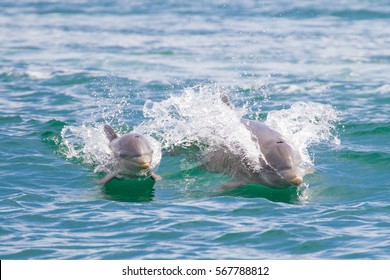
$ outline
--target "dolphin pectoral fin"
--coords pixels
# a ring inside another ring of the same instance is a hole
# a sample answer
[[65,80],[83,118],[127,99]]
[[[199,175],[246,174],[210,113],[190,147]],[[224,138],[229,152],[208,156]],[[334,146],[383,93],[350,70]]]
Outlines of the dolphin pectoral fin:
[[248,184],[249,182],[246,180],[232,180],[234,181],[230,181],[223,185],[217,188],[217,191],[227,191],[236,188],[244,186]]
[[161,176],[154,173],[153,174],[152,172],[150,177],[154,180],[157,181],[161,181],[162,179],[162,177]]
[[96,184],[105,184],[112,180],[112,179],[116,177],[116,174],[114,173],[110,173],[108,174],[103,178],[100,180],[95,181]]

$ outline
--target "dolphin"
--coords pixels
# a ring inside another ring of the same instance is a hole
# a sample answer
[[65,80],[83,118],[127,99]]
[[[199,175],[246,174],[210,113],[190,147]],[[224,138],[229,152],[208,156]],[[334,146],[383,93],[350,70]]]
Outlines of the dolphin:
[[[262,168],[254,168],[245,158],[244,154],[238,155],[233,153],[228,149],[223,147],[220,149],[205,155],[205,163],[206,169],[212,172],[226,173],[235,179],[220,187],[223,191],[246,185],[250,183],[259,184],[273,188],[281,189],[299,185],[303,183],[303,174],[300,168],[302,161],[298,151],[295,150],[282,135],[265,124],[259,121],[245,119],[241,119],[241,123],[250,131],[253,140],[259,147],[262,154],[258,156]],[[231,104],[226,95],[222,95],[221,98],[224,103],[233,109]]]
[[104,125],[104,130],[107,137],[110,142],[109,146],[117,162],[117,171],[108,174],[100,180],[96,181],[97,184],[106,184],[114,178],[118,176],[135,177],[149,176],[156,181],[161,180],[161,176],[154,173],[156,167],[152,167],[152,162],[153,150],[149,142],[145,136],[135,133],[128,133],[119,137],[114,131],[112,127],[108,125]]

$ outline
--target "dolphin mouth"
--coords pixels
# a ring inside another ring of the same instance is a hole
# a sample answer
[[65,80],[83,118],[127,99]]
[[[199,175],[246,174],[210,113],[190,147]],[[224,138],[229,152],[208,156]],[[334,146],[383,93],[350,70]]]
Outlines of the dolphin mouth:
[[303,183],[303,178],[300,176],[296,176],[296,177],[289,181],[289,183],[291,183],[293,185],[297,186]]
[[134,157],[130,159],[128,159],[128,163],[133,166],[139,169],[143,170],[151,168],[151,159],[149,156],[145,155],[144,156]]
[[277,173],[283,178],[284,182],[285,181],[292,185],[297,186],[298,186],[303,183],[303,177],[297,172],[289,170],[282,170]]
[[134,166],[135,167],[143,170],[145,169],[149,169],[151,167],[151,163],[149,162],[143,162],[129,161],[130,165]]
[[139,167],[143,169],[148,169],[150,167],[150,163],[146,162],[144,163],[138,164]]

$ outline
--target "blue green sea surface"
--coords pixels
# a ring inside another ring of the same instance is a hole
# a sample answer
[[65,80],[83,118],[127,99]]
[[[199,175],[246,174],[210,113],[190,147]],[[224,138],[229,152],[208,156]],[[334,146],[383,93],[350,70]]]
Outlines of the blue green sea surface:
[[[56,1],[1,0],[0,8],[0,259],[354,259],[390,259],[390,4],[388,0],[269,1],[87,0]],[[252,184],[229,191],[216,191],[229,179],[227,175],[208,172],[200,165],[199,154],[203,146],[231,140],[235,125],[215,103],[215,97],[222,92],[230,96],[237,116],[266,122],[286,134],[299,149],[310,170],[302,186],[279,190]],[[102,140],[102,126],[109,122],[120,134],[136,130],[148,133],[161,143],[162,158],[157,172],[164,180],[115,179],[103,186],[94,183],[105,175],[102,161],[108,144]]]

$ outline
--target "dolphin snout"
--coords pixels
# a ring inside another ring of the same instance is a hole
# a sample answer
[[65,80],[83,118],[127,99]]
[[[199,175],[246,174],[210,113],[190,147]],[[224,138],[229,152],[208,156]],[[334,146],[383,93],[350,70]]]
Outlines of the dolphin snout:
[[289,181],[289,183],[293,184],[293,185],[297,186],[303,183],[303,178],[300,176],[296,176],[296,177]]
[[139,165],[142,169],[146,169],[150,167],[150,163],[149,162],[145,162]]
[[150,168],[151,164],[151,158],[149,156],[145,155],[143,156],[135,157],[130,160],[131,164],[138,167],[139,168],[143,169],[147,169]]
[[299,185],[303,183],[303,178],[300,174],[300,173],[293,169],[285,169],[287,170],[278,171],[279,175],[287,182],[292,185],[298,186]]

